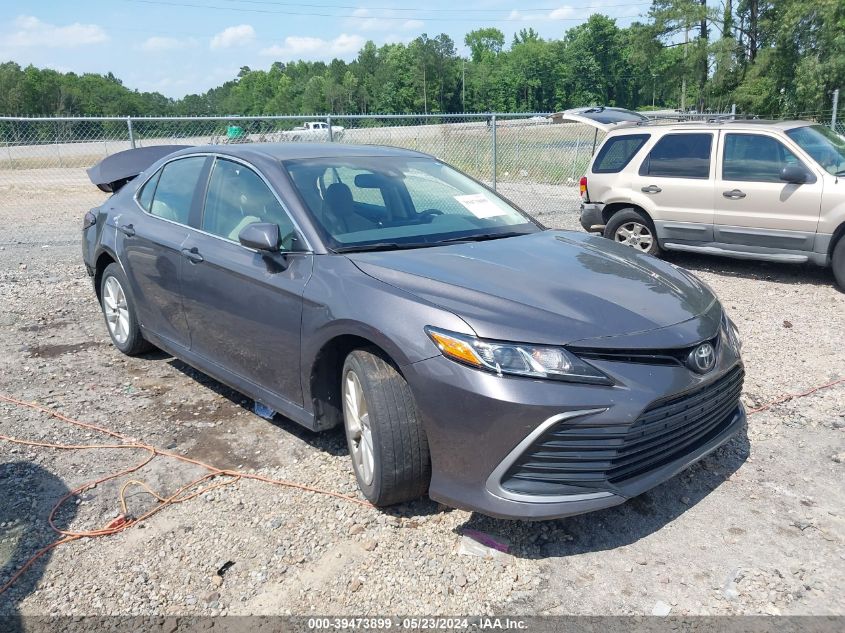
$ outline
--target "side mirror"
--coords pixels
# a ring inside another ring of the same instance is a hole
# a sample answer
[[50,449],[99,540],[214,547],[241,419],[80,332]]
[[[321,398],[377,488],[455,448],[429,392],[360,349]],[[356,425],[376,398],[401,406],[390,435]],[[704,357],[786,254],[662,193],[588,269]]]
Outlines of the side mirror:
[[780,174],[780,180],[784,181],[791,184],[802,184],[811,180],[811,174],[801,165],[794,164],[783,167]]
[[269,223],[255,222],[242,229],[238,236],[240,244],[246,247],[260,251],[271,252],[275,252],[279,250],[281,238],[279,226],[274,223]]

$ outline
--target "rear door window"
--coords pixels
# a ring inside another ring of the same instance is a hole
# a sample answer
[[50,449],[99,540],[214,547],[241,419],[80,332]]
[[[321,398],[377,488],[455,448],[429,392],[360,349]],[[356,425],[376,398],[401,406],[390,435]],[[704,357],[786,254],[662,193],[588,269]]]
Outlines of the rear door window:
[[708,133],[680,133],[666,135],[657,142],[641,165],[639,172],[640,176],[648,176],[705,179],[709,178],[713,134]]
[[722,175],[723,180],[742,181],[775,182],[781,183],[780,176],[781,170],[788,165],[801,164],[800,160],[778,140],[768,136],[756,134],[726,134],[725,139]]
[[616,173],[622,170],[632,159],[649,138],[650,134],[618,135],[607,140],[600,149],[593,164],[592,173]]
[[153,196],[161,171],[159,170],[144,184],[137,197],[138,201],[142,208],[148,212],[150,212]]
[[188,224],[192,204],[195,191],[206,160],[205,156],[196,156],[171,161],[162,168],[149,210],[152,215],[181,224]]

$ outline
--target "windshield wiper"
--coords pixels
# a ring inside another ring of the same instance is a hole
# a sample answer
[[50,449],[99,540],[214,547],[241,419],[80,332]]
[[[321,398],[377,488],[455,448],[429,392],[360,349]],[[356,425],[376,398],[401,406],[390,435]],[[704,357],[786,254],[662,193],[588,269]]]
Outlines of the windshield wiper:
[[362,244],[338,247],[331,250],[336,253],[346,253],[395,250],[410,249],[423,247],[433,245],[426,243],[407,243],[385,242],[377,242],[379,243]]
[[835,172],[833,175],[837,177],[841,177],[845,176],[845,170],[842,170]]
[[451,243],[476,242],[481,241],[485,241],[519,236],[528,234],[529,233],[513,231],[514,232],[492,233],[463,236],[439,240],[435,245]]
[[429,242],[411,242],[407,243],[389,242],[383,242],[345,246],[343,246],[332,249],[335,253],[369,252],[411,249],[435,247],[448,244],[477,242],[517,236],[528,234],[524,232],[506,232],[504,233],[495,233],[464,236],[450,238]]

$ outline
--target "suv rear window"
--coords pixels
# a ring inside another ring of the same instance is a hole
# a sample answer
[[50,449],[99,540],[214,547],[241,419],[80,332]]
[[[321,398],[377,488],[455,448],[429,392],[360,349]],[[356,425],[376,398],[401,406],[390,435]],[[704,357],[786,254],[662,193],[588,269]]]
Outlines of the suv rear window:
[[650,134],[617,135],[609,139],[600,149],[593,164],[592,173],[616,173],[622,170],[636,154],[649,138]]
[[713,136],[709,133],[680,133],[666,135],[657,142],[641,165],[639,172],[640,176],[653,176],[683,178],[696,178],[705,179],[709,178],[712,141]]

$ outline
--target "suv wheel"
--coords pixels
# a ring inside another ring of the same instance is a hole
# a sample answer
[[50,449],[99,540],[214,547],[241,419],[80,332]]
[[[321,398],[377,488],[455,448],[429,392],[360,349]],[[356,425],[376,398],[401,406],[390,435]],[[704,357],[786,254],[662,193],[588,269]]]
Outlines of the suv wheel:
[[642,252],[657,256],[660,251],[657,241],[654,225],[648,217],[633,208],[625,208],[615,213],[608,222],[604,230],[604,237],[632,247]]
[[842,236],[838,241],[832,253],[832,269],[836,282],[840,289],[845,290],[845,236]]
[[430,464],[427,440],[418,417],[414,401],[408,384],[395,368],[378,354],[377,350],[359,349],[349,354],[344,364],[341,384],[346,435],[355,474],[362,493],[373,505],[382,506],[416,499],[427,492],[430,476]]
[[147,351],[152,347],[142,336],[136,315],[133,301],[127,289],[128,285],[124,274],[119,264],[113,263],[107,266],[102,275],[100,289],[101,305],[111,339],[116,348],[123,353],[132,356]]

